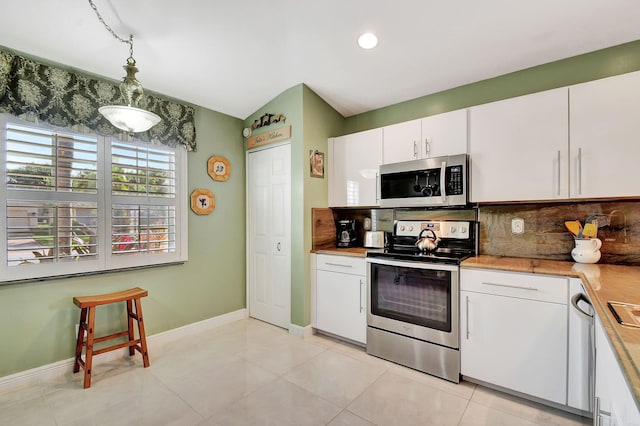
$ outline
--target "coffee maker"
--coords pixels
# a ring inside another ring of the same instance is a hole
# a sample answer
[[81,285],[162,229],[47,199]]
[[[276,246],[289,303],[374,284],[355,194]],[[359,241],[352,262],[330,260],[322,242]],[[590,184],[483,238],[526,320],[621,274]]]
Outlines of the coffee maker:
[[355,247],[357,239],[356,224],[356,219],[345,219],[343,220],[338,220],[336,224],[336,243],[337,247],[342,248]]

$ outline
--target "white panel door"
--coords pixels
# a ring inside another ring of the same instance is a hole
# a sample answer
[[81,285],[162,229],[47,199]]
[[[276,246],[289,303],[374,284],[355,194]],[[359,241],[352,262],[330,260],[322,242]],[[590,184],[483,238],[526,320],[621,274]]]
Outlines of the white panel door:
[[290,145],[288,144],[249,153],[247,162],[248,202],[248,250],[249,314],[253,317],[287,329],[290,323],[291,264],[290,246],[291,176]]

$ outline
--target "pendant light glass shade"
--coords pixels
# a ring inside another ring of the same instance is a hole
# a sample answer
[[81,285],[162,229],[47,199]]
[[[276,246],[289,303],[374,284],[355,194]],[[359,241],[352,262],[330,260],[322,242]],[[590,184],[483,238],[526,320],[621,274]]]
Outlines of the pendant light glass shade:
[[98,111],[114,126],[129,133],[133,133],[144,132],[160,122],[161,118],[157,115],[151,112],[141,109],[129,106],[112,105],[110,106],[104,106],[99,108]]
[[161,121],[159,116],[149,111],[131,106],[137,104],[138,100],[143,96],[143,90],[141,85],[135,77],[138,70],[134,59],[130,56],[127,60],[127,64],[123,67],[127,73],[120,85],[120,91],[128,106],[116,105],[99,107],[98,111],[114,126],[129,133],[136,133],[146,131]]

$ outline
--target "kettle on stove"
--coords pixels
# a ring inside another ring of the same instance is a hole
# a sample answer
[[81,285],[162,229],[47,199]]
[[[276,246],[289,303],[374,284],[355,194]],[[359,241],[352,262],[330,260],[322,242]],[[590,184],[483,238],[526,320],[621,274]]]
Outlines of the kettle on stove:
[[[437,249],[440,240],[432,229],[424,229],[419,233],[418,240],[415,245],[420,251],[427,252],[433,251]],[[427,236],[423,237],[425,231],[431,232],[431,236]]]

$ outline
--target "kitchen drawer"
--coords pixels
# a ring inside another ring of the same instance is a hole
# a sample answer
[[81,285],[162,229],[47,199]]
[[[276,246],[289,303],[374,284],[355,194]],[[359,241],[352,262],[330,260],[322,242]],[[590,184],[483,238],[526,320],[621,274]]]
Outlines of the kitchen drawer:
[[316,258],[316,269],[321,270],[358,275],[366,276],[366,263],[364,258],[351,256],[328,255],[318,254]]
[[558,303],[566,305],[568,296],[568,282],[567,278],[529,274],[467,269],[462,268],[461,273],[460,290],[510,297],[547,302]]

